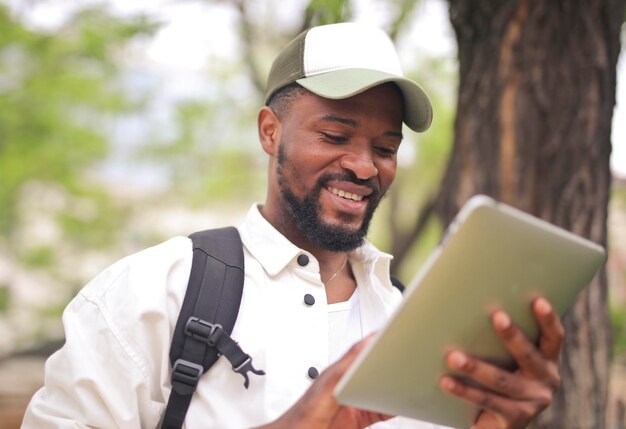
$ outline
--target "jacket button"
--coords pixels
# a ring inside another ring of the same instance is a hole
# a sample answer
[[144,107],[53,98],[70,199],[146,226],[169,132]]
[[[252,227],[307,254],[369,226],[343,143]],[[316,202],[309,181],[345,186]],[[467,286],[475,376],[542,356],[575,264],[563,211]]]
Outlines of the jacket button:
[[307,255],[303,254],[302,254],[298,256],[297,261],[299,265],[304,267],[305,266],[309,263],[309,258]]
[[305,294],[304,297],[304,301],[307,305],[311,306],[315,304],[315,298],[310,294]]
[[319,375],[319,371],[314,367],[310,367],[308,370],[308,375],[310,379],[315,380]]

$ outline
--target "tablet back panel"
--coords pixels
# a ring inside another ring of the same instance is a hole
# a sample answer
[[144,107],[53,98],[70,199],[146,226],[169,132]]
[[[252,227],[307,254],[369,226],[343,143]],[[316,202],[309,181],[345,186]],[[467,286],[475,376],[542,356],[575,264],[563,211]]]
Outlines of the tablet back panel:
[[537,339],[538,328],[530,310],[531,299],[539,295],[545,296],[560,315],[574,303],[576,295],[590,282],[605,258],[605,251],[597,245],[522,212],[483,196],[476,196],[469,201],[449,228],[445,238],[407,288],[404,301],[391,318],[386,326],[367,347],[337,386],[335,393],[340,402],[361,408],[419,419],[453,427],[469,427],[477,415],[476,408],[446,394],[438,386],[439,377],[448,371],[443,358],[448,349],[457,348],[505,367],[512,367],[513,361],[494,333],[488,316],[497,307],[506,310],[531,339]]

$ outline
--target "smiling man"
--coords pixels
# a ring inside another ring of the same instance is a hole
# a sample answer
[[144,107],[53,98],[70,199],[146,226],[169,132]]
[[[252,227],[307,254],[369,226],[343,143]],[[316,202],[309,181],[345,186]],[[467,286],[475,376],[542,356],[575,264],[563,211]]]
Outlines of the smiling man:
[[[393,44],[382,31],[365,25],[346,23],[313,28],[301,34],[278,55],[270,72],[266,101],[257,118],[260,144],[268,156],[268,189],[265,204],[253,205],[239,230],[244,245],[245,277],[241,306],[232,336],[266,374],[252,375],[247,389],[225,359],[221,359],[201,378],[184,421],[187,428],[367,428],[436,428],[431,424],[379,414],[338,405],[331,391],[369,339],[367,335],[381,327],[401,300],[401,293],[390,284],[388,256],[365,240],[370,220],[395,177],[403,123],[416,132],[426,131],[432,120],[431,104],[425,92],[414,82],[403,77]],[[169,347],[189,276],[192,257],[191,241],[180,236],[119,261],[97,277],[79,293],[64,313],[67,343],[47,361],[45,386],[31,400],[23,425],[27,428],[151,428],[160,426],[171,390]],[[494,329],[518,363],[517,371],[504,371],[456,350],[445,357],[449,367],[470,381],[444,376],[440,387],[451,394],[479,405],[484,410],[478,417],[474,429],[518,429],[526,426],[549,402],[559,383],[557,362],[564,329],[547,302],[537,298],[532,308],[543,333],[538,347],[529,342],[502,311],[493,314]]]

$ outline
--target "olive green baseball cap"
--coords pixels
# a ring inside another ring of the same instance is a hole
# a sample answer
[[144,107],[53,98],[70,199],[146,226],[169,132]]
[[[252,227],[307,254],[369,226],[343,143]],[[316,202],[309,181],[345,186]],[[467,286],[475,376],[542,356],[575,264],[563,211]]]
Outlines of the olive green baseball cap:
[[429,128],[433,115],[431,103],[426,93],[416,82],[404,77],[396,50],[391,40],[384,31],[368,25],[356,23],[340,23],[314,27],[301,33],[282,50],[274,61],[269,74],[265,99],[266,105],[277,91],[291,83],[296,82],[313,93],[324,98],[339,99],[351,97],[383,83],[392,82],[396,84],[402,93],[404,104],[404,121],[413,131],[422,132]]

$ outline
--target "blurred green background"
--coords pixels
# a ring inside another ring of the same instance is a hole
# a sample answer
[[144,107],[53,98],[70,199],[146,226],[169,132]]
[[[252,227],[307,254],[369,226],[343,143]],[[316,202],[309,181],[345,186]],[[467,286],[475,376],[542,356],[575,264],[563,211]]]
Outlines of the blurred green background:
[[[274,53],[305,26],[345,19],[373,22],[389,31],[397,42],[406,72],[420,82],[432,97],[436,116],[432,128],[425,134],[405,133],[397,182],[376,218],[370,238],[384,250],[391,251],[390,225],[397,229],[414,222],[420,208],[437,189],[451,146],[457,86],[456,50],[444,0],[404,1],[243,1],[98,2],[24,1],[0,1],[0,359],[0,413],[18,420],[25,403],[42,381],[42,358],[62,343],[61,313],[66,304],[86,282],[115,260],[177,234],[186,235],[196,230],[238,223],[253,201],[264,200],[266,159],[256,140],[256,117],[267,71]],[[616,163],[609,222],[610,248],[609,275],[614,336],[615,374],[624,374],[626,366],[626,168]],[[398,276],[406,283],[440,238],[441,226],[432,221],[398,268]],[[626,384],[621,380],[612,393],[626,397]],[[624,152],[623,141],[614,139],[616,157]],[[16,378],[16,373],[28,373],[31,379]],[[616,113],[613,124],[626,122]],[[12,427],[8,417],[0,427]]]

